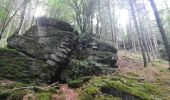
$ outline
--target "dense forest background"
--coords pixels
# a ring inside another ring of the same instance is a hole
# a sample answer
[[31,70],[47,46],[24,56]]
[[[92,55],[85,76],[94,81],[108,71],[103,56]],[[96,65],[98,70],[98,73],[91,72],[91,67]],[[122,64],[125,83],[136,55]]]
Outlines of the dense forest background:
[[[98,38],[99,40],[108,42],[115,45],[119,49],[131,51],[135,53],[142,53],[144,60],[144,66],[147,66],[147,62],[149,62],[156,58],[161,57],[168,59],[164,45],[160,32],[153,11],[152,7],[149,3],[153,0],[92,0],[0,0],[0,25],[1,35],[0,46],[5,47],[7,43],[7,39],[13,34],[19,34],[21,35],[32,26],[36,24],[36,18],[42,16],[50,17],[55,18],[68,22],[78,30],[82,39],[86,37],[86,38],[94,36]],[[157,7],[158,13],[160,17],[164,32],[167,38],[166,40],[170,40],[170,21],[169,0],[154,0]]]

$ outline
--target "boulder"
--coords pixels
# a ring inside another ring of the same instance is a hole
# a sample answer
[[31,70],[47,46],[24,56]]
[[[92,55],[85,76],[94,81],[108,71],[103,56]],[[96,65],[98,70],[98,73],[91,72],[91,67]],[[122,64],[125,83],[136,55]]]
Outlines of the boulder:
[[34,81],[43,82],[66,81],[70,79],[74,79],[80,77],[92,75],[96,75],[111,74],[113,71],[117,66],[117,50],[113,47],[115,46],[110,45],[107,43],[103,42],[99,42],[97,39],[93,38],[89,38],[89,41],[85,41],[81,39],[78,39],[78,32],[74,30],[74,28],[70,25],[68,23],[51,18],[50,18],[41,17],[37,19],[37,23],[36,25],[32,27],[22,35],[15,34],[8,39],[8,47],[16,50],[26,58],[29,58],[29,62],[32,62],[27,65],[29,69],[30,70],[24,70],[23,73],[28,72],[28,79],[32,79]]
[[[52,77],[55,76],[56,72],[63,69],[63,64],[67,64],[69,56],[70,56],[74,48],[75,47],[77,34],[75,32],[74,34],[74,29],[68,24],[64,22],[56,20],[57,19],[47,18],[42,17],[37,19],[37,25],[36,25],[32,27],[26,32],[22,35],[18,35],[16,34],[12,36],[8,39],[8,47],[12,49],[14,49],[22,53],[27,57],[32,58],[30,59],[35,59],[35,64],[37,59],[43,62],[43,64],[38,66],[34,66],[34,68],[32,68],[36,74],[38,74],[37,78],[42,80],[43,81],[51,81]],[[44,62],[46,66],[44,68]],[[36,72],[38,69],[39,73]],[[28,65],[31,66],[33,65]]]

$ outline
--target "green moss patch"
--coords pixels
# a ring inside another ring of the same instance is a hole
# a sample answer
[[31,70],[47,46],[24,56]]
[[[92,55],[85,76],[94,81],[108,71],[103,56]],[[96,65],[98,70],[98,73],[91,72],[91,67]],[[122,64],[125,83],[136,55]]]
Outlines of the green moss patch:
[[22,56],[17,51],[9,49],[2,49],[1,47],[0,52],[0,77],[9,79],[14,80],[24,80],[28,78],[29,76],[29,74],[22,72],[26,70],[28,61]]
[[[140,100],[152,100],[159,97],[158,94],[160,94],[159,87],[151,83],[145,82],[140,82],[134,79],[127,78],[119,76],[110,77],[106,77],[105,76],[101,77],[97,77],[91,80],[90,81],[89,83],[85,85],[81,88],[80,97],[82,99],[88,98],[88,100],[117,100],[127,98],[131,98],[132,100],[136,99]],[[115,98],[119,98],[120,99],[115,99]],[[106,95],[108,96],[105,96]],[[107,98],[104,98],[105,97]],[[99,99],[100,98],[102,99]]]
[[3,79],[7,79],[15,81],[26,82],[31,82],[38,81],[38,79],[39,75],[38,77],[33,71],[31,67],[33,66],[38,67],[36,66],[40,66],[44,64],[44,62],[40,60],[35,60],[37,61],[29,59],[25,56],[15,50],[11,49],[4,48],[0,48],[0,77]]
[[42,93],[38,93],[37,96],[38,100],[52,100],[52,95],[53,94],[44,92]]
[[83,81],[79,79],[76,80],[72,80],[68,81],[68,86],[71,88],[79,88],[81,85],[82,87]]
[[78,88],[82,86],[84,82],[85,84],[87,82],[91,79],[93,78],[90,76],[85,76],[87,77],[83,77],[75,80],[70,80],[67,82],[69,87],[72,88]]

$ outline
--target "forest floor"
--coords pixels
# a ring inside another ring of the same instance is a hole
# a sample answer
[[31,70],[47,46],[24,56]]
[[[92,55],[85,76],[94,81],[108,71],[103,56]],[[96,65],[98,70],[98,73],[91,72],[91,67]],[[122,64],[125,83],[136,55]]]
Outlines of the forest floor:
[[[141,56],[141,55],[128,52],[122,51],[121,50],[118,54],[119,59],[118,60],[118,64],[119,66],[116,72],[116,74],[118,74],[124,77],[126,77],[142,81],[148,81],[146,82],[152,83],[160,87],[163,92],[161,92],[162,94],[160,95],[161,99],[159,100],[170,100],[170,94],[169,96],[170,90],[170,70],[166,70],[168,69],[168,62],[160,59],[153,60],[148,66],[149,67],[143,67],[143,62]],[[53,100],[78,100],[79,96],[80,88],[74,89],[69,88],[67,84],[58,84],[58,85],[60,88],[60,93],[55,94],[52,94],[52,99]],[[5,84],[7,85],[12,83],[12,81],[6,80],[2,80],[1,82],[0,80],[0,84]],[[40,94],[41,96],[48,95],[50,94]],[[44,100],[51,100],[51,99],[41,99]],[[25,100],[30,100],[28,99],[22,99]]]
[[[152,61],[148,66],[149,67],[143,67],[143,62],[141,56],[141,55],[128,52],[122,51],[121,50],[118,54],[119,57],[118,62],[119,68],[118,66],[117,73],[119,73],[121,75],[126,77],[130,77],[134,79],[140,80],[147,81],[151,83],[153,83],[160,86],[162,89],[168,93],[170,93],[170,71],[166,70],[168,69],[168,62],[163,60],[157,59]],[[53,95],[54,100],[60,100],[62,98],[66,98],[63,100],[76,100],[77,97],[78,99],[78,94],[75,90],[68,88],[69,87],[65,84],[63,84],[60,89],[63,91],[63,95],[61,96],[57,95]],[[170,100],[170,95],[166,94],[164,94],[165,96],[165,100]]]
[[148,67],[143,67],[143,62],[141,56],[141,55],[128,52],[126,52],[120,51],[118,55],[119,56],[118,65],[119,63],[118,72],[121,73],[123,75],[128,75],[134,77],[143,79],[151,82],[155,82],[160,79],[162,80],[166,78],[167,80],[168,78],[170,82],[170,74],[168,70],[167,71],[168,67],[168,62],[164,60],[159,59],[153,60],[150,64],[149,62]]
[[60,91],[62,91],[62,95],[57,94],[53,94],[53,100],[77,100],[78,98],[78,92],[77,94],[76,90],[70,89],[67,84],[60,84]]
[[136,79],[138,79],[150,82],[151,83],[153,83],[161,88],[161,90],[163,90],[165,94],[163,94],[165,100],[170,100],[170,95],[167,93],[170,93],[170,70],[167,70],[169,66],[168,62],[164,60],[160,59],[156,59],[152,61],[152,62],[148,64],[148,67],[143,67],[143,62],[141,56],[141,55],[128,52],[120,51],[118,55],[119,56],[118,65],[119,63],[118,71],[121,75],[130,77]]

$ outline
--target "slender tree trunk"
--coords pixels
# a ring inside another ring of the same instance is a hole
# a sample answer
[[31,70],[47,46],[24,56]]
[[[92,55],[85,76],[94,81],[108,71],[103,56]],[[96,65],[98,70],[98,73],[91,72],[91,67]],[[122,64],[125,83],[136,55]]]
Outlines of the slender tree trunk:
[[[15,34],[20,34],[20,31],[24,22],[25,14],[27,6],[27,4],[25,4],[24,6],[23,4],[23,9],[21,9],[21,13],[20,22],[18,27],[16,31],[15,30]],[[26,0],[23,1],[26,2]]]
[[146,51],[145,53],[144,48],[142,40],[139,32],[140,32],[139,29],[139,27],[137,21],[135,12],[133,2],[132,0],[129,0],[132,12],[132,14],[134,21],[136,30],[138,35],[140,47],[141,47],[142,56],[143,56],[144,67],[147,67],[148,63],[147,62]]
[[137,50],[136,49],[135,34],[135,32],[131,31],[132,29],[132,25],[130,17],[129,20],[130,26],[129,24],[130,28],[129,26],[129,32],[126,33],[130,33],[128,34],[133,37],[131,37],[132,41],[132,45],[133,51],[135,54]]
[[125,37],[123,32],[122,34],[123,46],[125,51],[127,51],[126,48]]
[[169,69],[170,67],[170,46],[168,42],[167,35],[166,37],[165,31],[163,27],[162,21],[161,21],[159,13],[155,3],[154,0],[150,0],[150,3],[155,15],[156,21],[158,25],[162,38],[164,42],[165,48],[167,52],[169,64]]
[[112,21],[111,11],[111,7],[110,2],[111,4],[110,0],[107,1],[108,5],[109,16],[110,24],[110,28],[112,36],[112,40],[115,41],[114,38],[114,34]]

